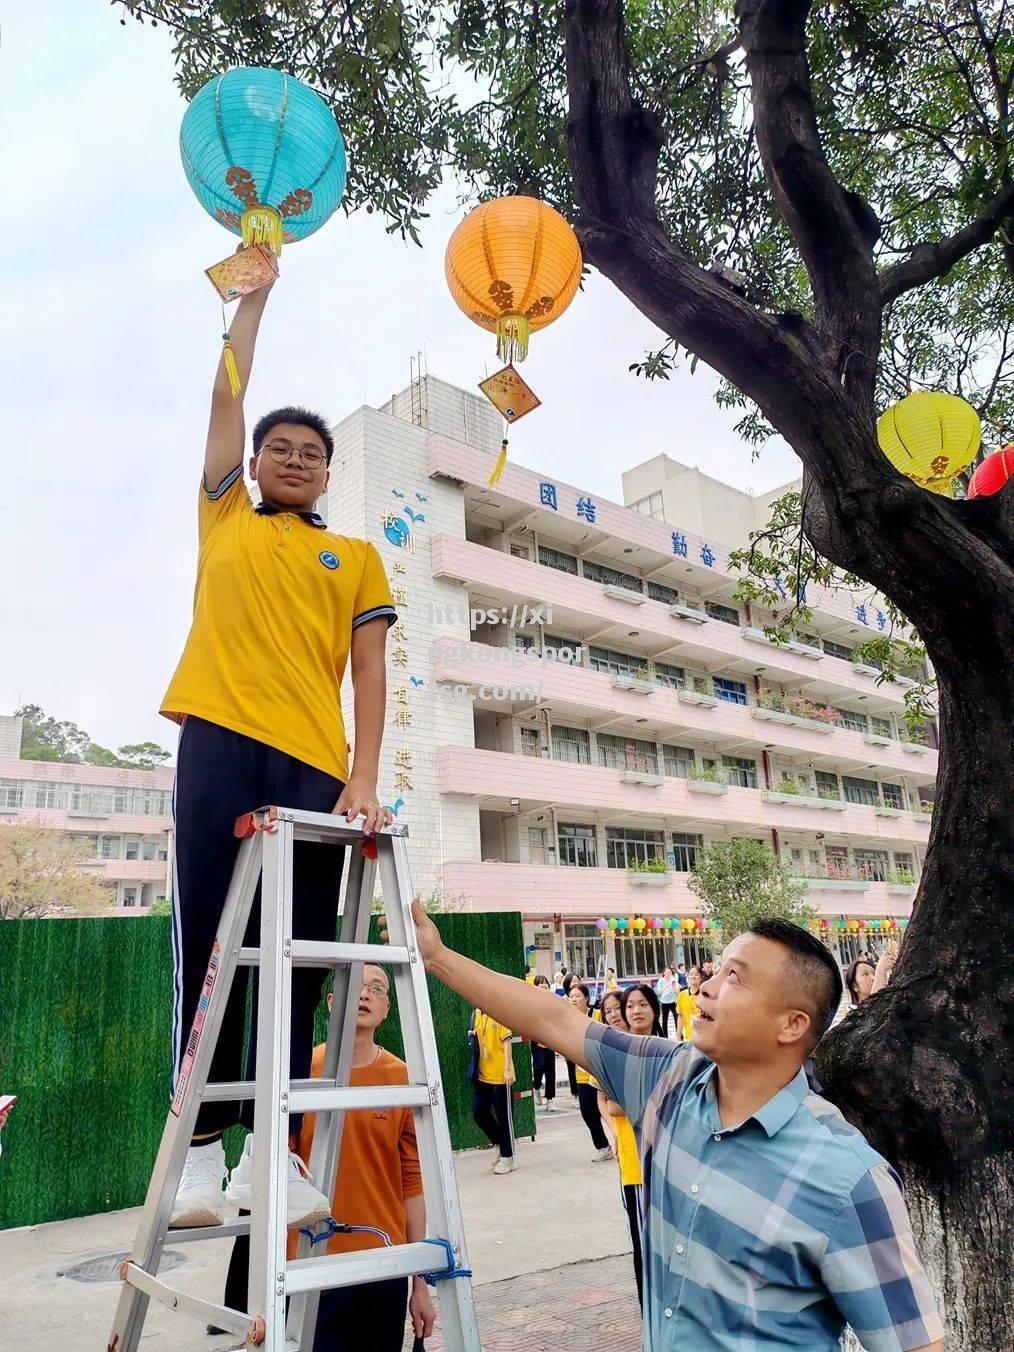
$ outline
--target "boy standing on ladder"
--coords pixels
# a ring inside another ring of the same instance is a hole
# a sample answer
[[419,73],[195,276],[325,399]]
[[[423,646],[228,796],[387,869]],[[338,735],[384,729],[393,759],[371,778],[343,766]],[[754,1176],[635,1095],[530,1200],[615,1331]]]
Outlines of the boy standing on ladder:
[[[314,509],[327,487],[334,440],[323,417],[298,407],[283,407],[264,415],[254,427],[248,471],[262,498],[255,509],[243,479],[245,428],[242,400],[232,397],[224,354],[216,372],[198,510],[199,554],[193,621],[184,651],[160,712],[181,724],[174,802],[175,846],[173,913],[174,996],[173,1053],[178,1075],[239,846],[232,833],[236,817],[265,803],[362,818],[367,836],[390,822],[378,799],[377,777],[386,701],[385,632],[397,619],[383,565],[373,544],[333,535]],[[253,1104],[212,1103],[200,1108],[172,1216],[174,1228],[222,1224],[226,1167],[221,1135],[237,1122],[253,1128]],[[304,842],[296,846],[293,875],[293,933],[300,939],[334,941],[344,851]],[[309,1076],[314,1016],[323,980],[320,971],[296,968],[292,974],[291,1077]],[[209,1082],[243,1079],[244,990],[237,982],[225,1011]],[[231,344],[244,392],[250,377],[257,333],[271,284],[241,299],[232,325]],[[312,1183],[300,1158],[289,1153],[288,1225],[311,1223],[330,1214],[330,1203]],[[250,1206],[253,1138],[248,1136],[243,1157],[233,1173],[227,1196],[239,1206]],[[356,743],[352,771],[340,700],[341,681],[349,660],[354,688]],[[259,943],[259,899],[246,943]],[[289,1118],[290,1146],[298,1138],[300,1120]],[[253,1078],[252,1046],[246,1078]]]

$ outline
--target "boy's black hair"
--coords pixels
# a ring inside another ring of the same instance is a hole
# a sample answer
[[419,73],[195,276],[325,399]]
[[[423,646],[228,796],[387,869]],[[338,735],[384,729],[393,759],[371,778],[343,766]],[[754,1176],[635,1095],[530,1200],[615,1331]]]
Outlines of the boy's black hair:
[[813,1013],[812,1031],[814,1044],[826,1033],[834,1018],[842,997],[843,983],[837,963],[823,943],[800,926],[782,919],[768,919],[759,921],[749,927],[747,932],[780,944],[789,951],[788,961],[798,988],[808,997]]
[[327,423],[323,416],[315,412],[299,406],[287,406],[267,412],[257,422],[253,430],[252,442],[254,455],[258,455],[266,438],[273,427],[282,423],[302,425],[312,429],[321,439],[325,448],[327,465],[330,465],[334,449],[333,438]]

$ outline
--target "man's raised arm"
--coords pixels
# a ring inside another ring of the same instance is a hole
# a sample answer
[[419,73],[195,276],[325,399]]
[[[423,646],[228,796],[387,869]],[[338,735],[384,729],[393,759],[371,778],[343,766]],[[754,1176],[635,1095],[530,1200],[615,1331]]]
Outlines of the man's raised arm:
[[223,352],[220,358],[214,384],[204,466],[204,486],[210,492],[214,492],[226,477],[243,461],[245,438],[243,403],[252,368],[257,335],[261,319],[273,281],[240,299],[229,329],[230,342],[238,370],[241,388],[239,396],[232,395]]
[[[520,979],[497,973],[450,949],[444,944],[436,926],[416,901],[412,907],[417,933],[419,950],[427,971],[495,1020],[519,1034],[561,1053],[567,1059],[587,1068],[583,1044],[590,1021],[566,1000]],[[387,938],[386,924],[382,934]]]

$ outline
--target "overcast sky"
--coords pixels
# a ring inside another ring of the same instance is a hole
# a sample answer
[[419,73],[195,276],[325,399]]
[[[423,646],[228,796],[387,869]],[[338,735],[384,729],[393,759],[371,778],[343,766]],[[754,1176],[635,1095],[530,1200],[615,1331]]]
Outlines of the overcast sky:
[[[151,738],[173,748],[176,731],[156,711],[188,630],[195,566],[195,504],[211,381],[220,348],[220,311],[202,269],[231,251],[236,241],[197,206],[179,164],[178,132],[184,106],[173,83],[169,36],[160,30],[117,22],[120,11],[99,0],[37,0],[31,5],[5,5],[0,44],[0,177],[5,198],[0,373],[5,488],[0,500],[0,713],[28,700],[83,726],[96,741],[111,746]],[[459,313],[444,287],[442,251],[459,215],[449,193],[433,206],[422,250],[388,236],[378,215],[338,216],[311,240],[285,252],[282,279],[272,297],[248,399],[248,426],[258,410],[288,402],[307,403],[336,420],[363,402],[377,404],[408,382],[410,355],[423,348],[431,373],[470,388],[491,369],[492,341]],[[612,286],[595,274],[563,319],[538,336],[524,372],[545,402],[512,437],[512,458],[619,501],[621,470],[663,451],[742,487],[763,491],[794,477],[798,464],[785,447],[770,446],[756,464],[712,399],[715,380],[702,368],[650,386],[627,373],[658,333]]]

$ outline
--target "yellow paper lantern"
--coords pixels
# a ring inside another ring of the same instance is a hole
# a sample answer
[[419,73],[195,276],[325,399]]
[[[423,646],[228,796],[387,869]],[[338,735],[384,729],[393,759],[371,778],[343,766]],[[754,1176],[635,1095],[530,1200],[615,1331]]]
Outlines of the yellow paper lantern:
[[975,409],[960,397],[942,392],[917,391],[892,405],[880,418],[877,425],[878,441],[881,449],[894,466],[913,481],[938,494],[953,496],[952,479],[969,466],[977,453],[981,442],[981,424]]
[[543,202],[529,196],[509,196],[484,203],[472,210],[455,229],[446,249],[445,274],[454,302],[474,322],[497,336],[497,355],[506,362],[525,359],[531,332],[547,326],[567,308],[576,293],[582,270],[581,250],[574,231],[564,217]]

